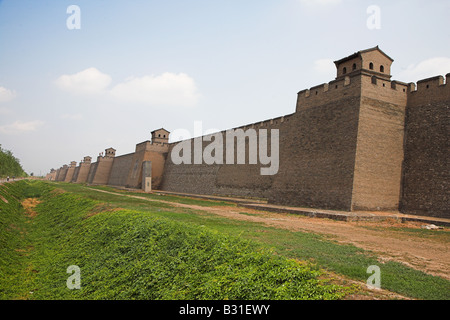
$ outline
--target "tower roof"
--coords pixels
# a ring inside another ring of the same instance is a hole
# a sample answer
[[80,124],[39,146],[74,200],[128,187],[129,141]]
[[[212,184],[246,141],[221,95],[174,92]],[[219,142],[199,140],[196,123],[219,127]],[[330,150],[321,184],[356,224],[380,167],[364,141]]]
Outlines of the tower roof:
[[392,62],[395,61],[384,52],[380,49],[378,45],[377,46],[363,50],[358,51],[351,55],[336,61],[334,61],[335,65],[337,66],[342,63],[355,58],[360,57],[365,53],[373,51],[378,51]]
[[159,129],[154,130],[151,132],[152,134],[158,131],[162,131],[161,130],[166,132],[169,133],[171,133],[169,131],[163,128],[159,128]]

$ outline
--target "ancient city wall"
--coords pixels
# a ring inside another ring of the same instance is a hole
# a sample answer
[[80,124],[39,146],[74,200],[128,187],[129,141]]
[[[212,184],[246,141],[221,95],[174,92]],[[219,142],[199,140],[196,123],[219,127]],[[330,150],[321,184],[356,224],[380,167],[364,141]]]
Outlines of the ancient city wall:
[[[134,153],[116,157],[114,148],[105,149],[107,156],[97,158],[97,162],[91,164],[89,160],[77,167],[66,165],[52,172],[57,181],[69,181],[142,188],[143,175],[148,176],[151,168],[152,188],[187,193],[264,198],[275,204],[339,210],[399,210],[405,213],[444,217],[450,217],[448,204],[450,143],[448,137],[450,129],[450,74],[427,79],[409,84],[391,80],[390,67],[393,60],[375,47],[336,61],[338,77],[333,81],[300,91],[297,96],[296,113],[251,124],[186,141],[168,144],[168,131],[162,128],[152,132],[152,140],[137,144]],[[261,169],[270,166],[262,163],[257,151],[260,145],[252,153],[248,137],[242,150],[235,139],[231,147],[234,152],[233,163],[227,163],[227,136],[237,128],[251,135],[255,128],[257,140],[265,130],[269,131],[267,157],[272,155],[270,133],[278,132],[279,161],[275,175],[263,175]],[[209,164],[203,159],[199,161],[195,149],[200,149],[200,155],[211,153],[215,142],[224,148],[220,163]],[[184,159],[189,163],[177,164],[172,156],[181,145],[190,146],[191,154]],[[250,163],[250,154],[257,154],[257,163]],[[239,164],[236,159],[245,154],[245,163]]]
[[114,158],[110,157],[99,157],[99,158],[96,164],[95,173],[92,179],[89,183],[92,184],[99,184],[104,185],[108,184],[109,179]]
[[80,163],[77,176],[75,182],[78,183],[86,183],[88,180],[89,175],[91,167],[91,163],[90,162],[88,163]]
[[146,141],[136,145],[136,150],[132,157],[130,169],[127,176],[126,187],[142,189],[142,163],[146,161],[152,161],[152,189],[160,189],[167,152],[169,148],[168,144],[157,143],[153,143],[150,141]]
[[78,167],[75,167],[71,182],[76,182],[79,174],[80,168],[80,166],[76,166]]
[[57,178],[57,181],[64,181],[68,170],[68,166],[67,165],[63,165],[62,169],[61,167],[60,170],[60,171]]
[[376,79],[367,75],[362,75],[362,90],[359,117],[357,146],[356,150],[353,187],[352,210],[398,210],[400,195],[401,175],[403,156],[403,142],[404,122],[407,92],[408,85],[397,82],[392,82],[382,79]]
[[331,99],[310,94],[311,101],[307,102],[308,108],[299,108],[290,126],[281,132],[280,153],[280,170],[275,180],[269,199],[271,203],[290,205],[331,209],[350,210],[351,204],[354,162],[357,134],[360,96],[356,91],[350,94],[350,90],[343,89],[349,94],[343,96],[339,99]]
[[97,162],[91,163],[89,169],[87,177],[85,182],[89,184],[92,184],[95,176],[98,164],[98,160]]
[[132,163],[134,153],[130,153],[122,156],[115,157],[112,166],[111,171],[108,182],[108,185],[119,186],[125,186],[127,179]]
[[417,90],[408,93],[408,105],[406,109],[405,144],[405,150],[403,174],[402,196],[400,208],[402,212],[440,217],[450,217],[449,196],[450,166],[449,168],[450,150],[449,136],[450,128],[450,115],[449,111],[450,101],[450,74],[447,74],[445,84],[443,77],[436,77],[419,81],[417,85]]
[[64,181],[66,182],[70,182],[72,181],[76,166],[76,162],[72,161],[74,162],[71,162],[70,167],[68,167],[66,175]]
[[[226,153],[226,142],[227,130],[215,133],[221,137],[223,147],[223,153],[222,164],[208,164],[204,161],[200,164],[194,164],[195,139],[191,139],[187,140],[192,149],[191,160],[191,164],[174,164],[171,157],[172,152],[177,143],[171,144],[169,150],[164,170],[164,176],[161,187],[164,190],[188,193],[227,195],[242,197],[268,198],[274,177],[269,175],[261,175],[261,168],[271,166],[262,164],[257,159],[256,164],[250,164],[249,157],[249,149],[250,145],[247,138],[244,150],[245,154],[245,164],[237,164],[238,150],[238,139],[234,138],[233,150],[234,156],[233,164],[227,164]],[[245,133],[250,129],[254,129],[256,133],[256,138],[259,139],[259,129],[266,129],[268,134],[268,141],[271,142],[270,129],[280,129],[289,125],[293,115],[288,115],[282,117],[254,123],[236,128],[241,130]],[[210,140],[202,142],[201,147],[202,152],[216,139],[212,138]],[[272,154],[269,142],[268,155]]]

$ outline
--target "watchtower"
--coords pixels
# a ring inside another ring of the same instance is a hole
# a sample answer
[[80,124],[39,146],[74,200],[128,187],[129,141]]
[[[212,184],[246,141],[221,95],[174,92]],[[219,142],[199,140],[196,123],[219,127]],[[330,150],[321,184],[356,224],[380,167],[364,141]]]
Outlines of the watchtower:
[[337,69],[337,74],[336,81],[347,76],[351,76],[360,73],[371,75],[376,78],[380,78],[386,80],[390,80],[391,76],[391,66],[394,60],[391,58],[377,46],[369,49],[359,51],[351,55],[336,61],[334,61]]
[[115,156],[116,150],[114,148],[110,147],[111,148],[105,149],[105,157],[110,158],[114,158]]
[[169,136],[170,132],[164,129],[165,128],[161,128],[151,132],[152,138],[152,143],[155,144],[168,144]]

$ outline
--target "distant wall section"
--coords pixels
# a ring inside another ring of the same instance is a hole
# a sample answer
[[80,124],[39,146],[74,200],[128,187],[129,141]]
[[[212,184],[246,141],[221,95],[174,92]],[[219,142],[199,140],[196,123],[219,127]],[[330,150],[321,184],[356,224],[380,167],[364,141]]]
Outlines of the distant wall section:
[[125,186],[127,181],[128,174],[130,170],[132,163],[134,153],[130,153],[122,156],[115,157],[112,166],[111,171],[108,182],[108,185],[117,186]]

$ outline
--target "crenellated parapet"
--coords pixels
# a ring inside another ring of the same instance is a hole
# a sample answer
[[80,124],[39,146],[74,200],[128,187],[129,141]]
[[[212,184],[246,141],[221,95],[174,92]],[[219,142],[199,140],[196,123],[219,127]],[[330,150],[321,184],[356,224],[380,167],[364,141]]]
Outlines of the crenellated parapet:
[[408,105],[412,106],[420,105],[442,101],[450,101],[450,87],[449,83],[450,79],[450,73],[447,73],[445,78],[441,75],[421,80],[417,82],[417,85],[413,83],[409,83],[408,98]]
[[360,73],[355,75],[342,77],[336,80],[335,80],[300,91],[297,95],[297,99],[296,110],[299,111],[299,109],[312,107],[329,103],[345,97],[358,96],[360,95],[361,88]]

